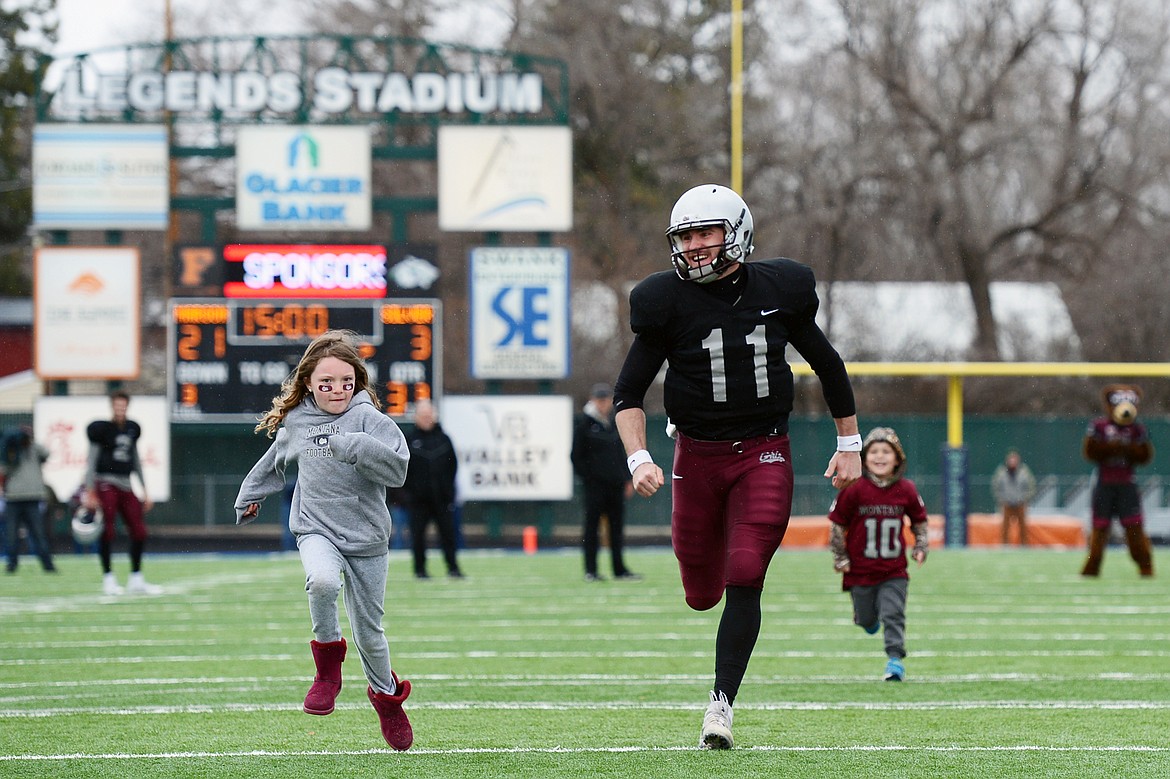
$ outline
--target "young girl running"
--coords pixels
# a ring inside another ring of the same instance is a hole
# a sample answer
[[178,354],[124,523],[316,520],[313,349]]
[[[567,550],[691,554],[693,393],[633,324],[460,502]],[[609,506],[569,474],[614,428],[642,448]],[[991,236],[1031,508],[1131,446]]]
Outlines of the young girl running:
[[403,704],[412,690],[409,680],[399,680],[391,667],[388,645],[382,626],[391,520],[386,501],[386,488],[403,485],[409,458],[407,442],[397,425],[382,412],[351,332],[330,330],[313,340],[255,430],[276,439],[244,479],[235,503],[238,525],[256,519],[263,498],[283,491],[287,466],[296,461],[298,472],[289,519],[304,568],[314,639],[310,644],[317,672],[302,709],[308,714],[329,715],[342,685],[341,667],[347,647],[341,631],[337,601],[344,580],[345,607],[368,683],[367,695],[379,717],[383,737],[394,750],[408,750],[414,738]]

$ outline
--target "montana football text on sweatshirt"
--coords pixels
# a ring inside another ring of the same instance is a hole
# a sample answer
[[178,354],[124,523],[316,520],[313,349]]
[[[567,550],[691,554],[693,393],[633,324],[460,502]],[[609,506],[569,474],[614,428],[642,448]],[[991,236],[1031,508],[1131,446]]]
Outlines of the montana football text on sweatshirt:
[[248,506],[284,490],[287,465],[295,461],[299,467],[290,510],[290,531],[296,535],[317,534],[329,539],[344,555],[371,556],[387,552],[392,520],[386,502],[386,487],[400,487],[405,480],[409,458],[408,445],[399,427],[387,416],[375,408],[367,392],[356,392],[345,412],[335,415],[321,410],[310,396],[289,412],[269,449],[252,468],[242,483],[235,504],[238,525],[252,521],[242,516]]

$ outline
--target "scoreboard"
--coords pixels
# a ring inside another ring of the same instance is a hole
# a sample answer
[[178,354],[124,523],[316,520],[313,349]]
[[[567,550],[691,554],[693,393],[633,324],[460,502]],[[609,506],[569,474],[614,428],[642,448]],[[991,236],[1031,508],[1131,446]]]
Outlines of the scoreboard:
[[416,400],[430,398],[441,385],[441,303],[432,299],[324,300],[185,298],[170,301],[168,325],[168,400],[173,422],[254,422],[267,411],[311,340],[330,328],[355,331],[370,380],[388,414],[400,420],[412,421]]

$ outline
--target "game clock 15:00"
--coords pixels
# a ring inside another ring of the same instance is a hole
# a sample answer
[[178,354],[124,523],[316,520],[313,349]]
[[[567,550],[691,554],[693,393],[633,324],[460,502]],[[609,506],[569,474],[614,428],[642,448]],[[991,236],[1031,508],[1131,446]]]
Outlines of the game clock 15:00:
[[172,299],[169,309],[169,396],[172,419],[177,422],[253,422],[266,411],[312,339],[329,329],[346,329],[355,332],[371,380],[388,415],[410,420],[416,400],[432,397],[441,380],[441,303],[434,299],[387,299],[354,301],[197,299]]

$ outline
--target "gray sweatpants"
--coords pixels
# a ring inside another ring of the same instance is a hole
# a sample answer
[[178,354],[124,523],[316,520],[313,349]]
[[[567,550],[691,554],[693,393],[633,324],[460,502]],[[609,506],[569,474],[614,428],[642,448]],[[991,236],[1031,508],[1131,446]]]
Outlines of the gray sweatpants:
[[855,586],[850,589],[854,608],[854,622],[864,628],[875,624],[880,620],[884,628],[883,634],[886,653],[888,657],[901,659],[906,656],[905,643],[905,610],[907,599],[908,579],[896,578],[887,580],[875,586]]
[[312,627],[316,640],[323,643],[336,642],[342,638],[337,601],[339,593],[344,590],[345,607],[366,678],[375,692],[395,693],[388,644],[382,625],[385,593],[388,574],[389,553],[368,557],[345,556],[324,536],[308,534],[296,537],[305,576]]

